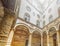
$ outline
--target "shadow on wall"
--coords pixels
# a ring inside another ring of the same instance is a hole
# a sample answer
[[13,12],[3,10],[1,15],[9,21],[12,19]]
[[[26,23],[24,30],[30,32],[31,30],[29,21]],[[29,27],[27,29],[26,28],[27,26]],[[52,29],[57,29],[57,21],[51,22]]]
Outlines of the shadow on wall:
[[3,4],[4,7],[9,9],[13,11],[14,11],[15,4],[16,0],[1,0]]

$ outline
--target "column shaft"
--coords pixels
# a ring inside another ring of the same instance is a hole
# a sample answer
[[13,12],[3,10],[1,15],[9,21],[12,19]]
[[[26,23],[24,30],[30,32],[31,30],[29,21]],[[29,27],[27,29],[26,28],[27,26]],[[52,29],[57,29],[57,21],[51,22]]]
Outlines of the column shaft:
[[31,46],[32,42],[32,34],[30,34],[29,37],[29,41],[28,46]]
[[49,46],[49,34],[47,34],[47,46]]
[[11,46],[12,41],[14,33],[14,30],[11,30],[11,31],[8,38],[6,46]]
[[43,46],[43,35],[41,35],[41,46]]
[[12,15],[6,14],[8,15],[5,15],[0,26],[0,46],[5,46],[6,45],[9,34],[12,24],[14,20],[14,17]]

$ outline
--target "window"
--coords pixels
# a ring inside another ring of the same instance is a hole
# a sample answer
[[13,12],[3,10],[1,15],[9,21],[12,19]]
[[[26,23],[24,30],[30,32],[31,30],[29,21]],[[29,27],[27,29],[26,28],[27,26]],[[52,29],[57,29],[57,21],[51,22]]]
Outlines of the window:
[[45,14],[43,17],[44,20],[45,16]]
[[25,21],[30,21],[30,15],[27,13],[25,13],[24,18]]
[[35,16],[35,12],[33,12],[33,16]]
[[40,21],[38,19],[36,25],[39,26],[40,26]]
[[40,18],[40,15],[38,13],[37,18]]
[[50,22],[53,20],[53,16],[51,15],[50,14],[49,21]]
[[43,26],[45,26],[45,21],[43,21]]

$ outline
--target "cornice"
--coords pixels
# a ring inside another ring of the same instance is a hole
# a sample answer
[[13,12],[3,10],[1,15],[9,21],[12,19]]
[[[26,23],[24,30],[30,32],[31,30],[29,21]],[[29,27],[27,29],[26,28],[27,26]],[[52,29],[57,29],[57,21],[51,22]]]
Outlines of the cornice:
[[47,25],[43,28],[41,28],[31,23],[26,21],[21,18],[18,17],[18,19],[19,19],[27,23],[36,27],[35,29],[42,30],[40,31],[44,30],[42,31],[48,30],[52,27],[56,26],[56,24],[57,26],[59,22],[60,24],[60,17],[59,17]]

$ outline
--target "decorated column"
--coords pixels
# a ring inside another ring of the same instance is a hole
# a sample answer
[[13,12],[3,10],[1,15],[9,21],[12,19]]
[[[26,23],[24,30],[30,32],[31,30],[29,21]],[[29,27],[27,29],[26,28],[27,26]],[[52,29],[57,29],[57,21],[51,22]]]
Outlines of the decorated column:
[[5,46],[7,42],[9,35],[10,30],[14,20],[15,19],[14,14],[8,11],[7,12],[5,11],[6,12],[1,23],[0,28],[0,46]]

